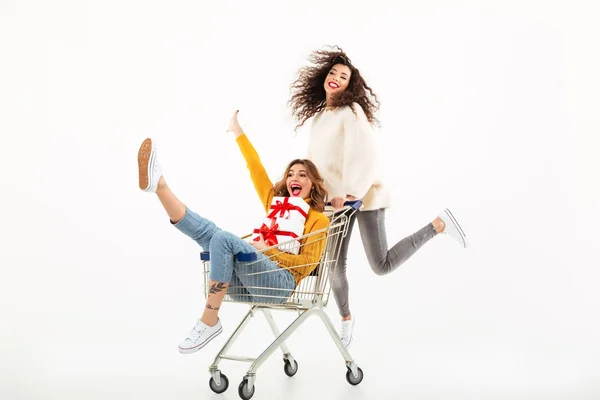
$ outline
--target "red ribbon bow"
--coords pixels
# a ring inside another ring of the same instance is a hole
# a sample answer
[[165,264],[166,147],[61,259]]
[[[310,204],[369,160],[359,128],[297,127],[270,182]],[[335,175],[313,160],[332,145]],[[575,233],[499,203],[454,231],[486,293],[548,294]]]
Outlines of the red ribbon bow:
[[[278,230],[279,226],[275,219],[271,219],[270,227],[263,223],[259,229],[254,229],[253,233],[257,234],[262,235],[265,242],[269,247],[273,246],[278,244],[277,235],[284,236],[288,236],[294,238],[298,237],[294,232],[284,231]],[[257,243],[260,239],[260,235],[253,239]]]
[[305,218],[307,218],[307,213],[303,209],[296,205],[289,203],[289,197],[284,197],[284,201],[276,200],[275,203],[270,206],[271,212],[267,216],[267,218],[274,218],[278,212],[279,214],[279,218],[283,218],[284,214],[287,210],[289,212],[295,210],[299,212]]
[[263,223],[259,229],[254,229],[253,233],[260,234],[253,240],[257,242],[260,240],[260,235],[262,235],[265,242],[268,246],[272,246],[278,243],[276,235],[278,231],[279,226],[273,218],[270,227]]

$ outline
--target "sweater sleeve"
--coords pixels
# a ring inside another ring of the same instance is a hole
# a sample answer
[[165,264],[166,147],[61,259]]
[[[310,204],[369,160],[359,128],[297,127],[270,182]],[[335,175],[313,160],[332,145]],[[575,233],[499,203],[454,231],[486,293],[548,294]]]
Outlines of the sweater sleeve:
[[258,154],[246,135],[242,134],[235,139],[247,164],[247,168],[249,169],[251,178],[255,187],[255,189],[266,210],[270,205],[270,196],[273,190],[273,184],[268,175],[260,159]]
[[325,249],[326,240],[326,230],[320,233],[310,234],[328,227],[330,222],[325,214],[321,214],[305,234],[308,235],[302,245],[298,255],[293,254],[280,251],[276,248],[265,250],[264,254],[271,258],[275,261],[279,263],[280,267],[287,269],[296,277],[300,278],[309,275],[317,266]]
[[351,195],[359,199],[364,197],[374,182],[376,177],[376,153],[374,133],[363,109],[358,103],[354,103],[354,109],[356,114],[349,108],[345,114],[343,126],[344,132],[344,148],[342,174],[343,178],[343,186],[346,195]]

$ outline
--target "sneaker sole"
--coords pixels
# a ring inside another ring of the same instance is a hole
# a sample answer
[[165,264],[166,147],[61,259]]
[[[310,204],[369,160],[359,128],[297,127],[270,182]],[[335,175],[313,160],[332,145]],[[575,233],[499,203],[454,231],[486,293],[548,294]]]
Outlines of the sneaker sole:
[[445,209],[444,211],[457,230],[463,242],[464,247],[466,248],[467,246],[466,239],[466,235],[462,228],[458,222],[449,209]]
[[149,167],[154,157],[154,153],[151,139],[147,137],[143,142],[140,147],[138,153],[139,182],[140,189],[145,191],[149,189],[150,183],[152,180],[152,172]]
[[179,347],[179,352],[182,354],[189,354],[197,352],[222,332],[222,327],[220,327],[219,330],[214,333],[208,338],[203,342],[191,348],[184,349],[184,348]]

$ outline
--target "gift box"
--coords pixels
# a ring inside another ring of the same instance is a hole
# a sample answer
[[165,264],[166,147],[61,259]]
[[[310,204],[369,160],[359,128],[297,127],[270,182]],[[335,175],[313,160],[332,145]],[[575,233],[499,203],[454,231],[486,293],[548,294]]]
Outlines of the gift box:
[[309,206],[303,199],[292,197],[274,197],[266,217],[259,228],[253,230],[251,240],[258,240],[261,233],[268,246],[274,246],[281,243],[282,246],[277,247],[282,251],[294,254],[298,254],[300,249],[300,240],[293,240],[303,235],[305,222],[308,214]]
[[268,218],[275,218],[289,220],[291,219],[299,221],[304,224],[310,207],[306,201],[298,197],[281,197],[275,196],[272,200],[267,217]]

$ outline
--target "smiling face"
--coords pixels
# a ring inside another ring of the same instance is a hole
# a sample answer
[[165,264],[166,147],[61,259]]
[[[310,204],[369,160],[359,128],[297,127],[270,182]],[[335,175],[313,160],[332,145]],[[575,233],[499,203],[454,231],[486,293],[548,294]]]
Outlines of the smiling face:
[[288,172],[286,182],[286,186],[289,194],[293,197],[299,197],[305,199],[310,197],[311,189],[313,185],[308,176],[305,165],[300,163],[298,163],[291,166]]
[[344,91],[348,86],[350,81],[351,75],[351,71],[349,67],[345,65],[341,64],[335,64],[331,69],[328,74],[326,78],[324,83],[324,87],[327,97],[329,97],[333,94]]

